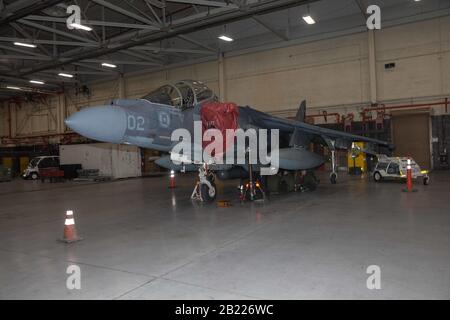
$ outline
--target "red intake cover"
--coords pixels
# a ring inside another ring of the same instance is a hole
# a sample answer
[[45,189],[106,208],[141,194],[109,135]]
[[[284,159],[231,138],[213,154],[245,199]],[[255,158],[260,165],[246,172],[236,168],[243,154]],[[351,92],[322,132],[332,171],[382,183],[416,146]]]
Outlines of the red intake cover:
[[[234,135],[227,140],[226,133],[226,129],[231,129],[236,130],[238,126],[239,109],[235,103],[208,102],[202,105],[201,112],[202,127],[203,135],[206,130],[214,128],[220,130],[222,134],[224,142],[223,151],[225,152],[229,146],[231,146],[234,141]],[[213,141],[202,141],[203,149]]]

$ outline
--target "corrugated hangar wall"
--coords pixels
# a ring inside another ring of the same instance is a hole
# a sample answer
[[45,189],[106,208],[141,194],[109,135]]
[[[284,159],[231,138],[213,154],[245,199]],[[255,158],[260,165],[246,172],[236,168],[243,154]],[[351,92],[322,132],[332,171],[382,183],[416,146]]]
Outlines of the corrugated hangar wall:
[[[369,51],[368,32],[347,36],[253,53],[225,57],[223,62],[214,61],[162,71],[138,75],[127,75],[122,82],[118,80],[89,84],[90,95],[74,94],[71,90],[61,97],[55,96],[40,102],[17,105],[4,103],[0,111],[0,136],[8,136],[8,108],[11,107],[12,136],[17,137],[66,132],[63,120],[66,116],[85,106],[102,104],[111,99],[120,97],[138,98],[168,81],[186,78],[198,79],[210,86],[223,100],[236,102],[241,105],[251,105],[263,111],[276,112],[283,110],[295,110],[300,100],[306,98],[310,109],[334,111],[344,113],[359,111],[353,106],[370,103],[371,89],[369,69]],[[376,79],[375,89],[378,102],[396,102],[409,103],[423,99],[427,101],[450,94],[450,16],[383,29],[375,33]],[[396,62],[396,68],[385,71],[385,63]],[[434,114],[443,113],[443,107],[434,107]]]

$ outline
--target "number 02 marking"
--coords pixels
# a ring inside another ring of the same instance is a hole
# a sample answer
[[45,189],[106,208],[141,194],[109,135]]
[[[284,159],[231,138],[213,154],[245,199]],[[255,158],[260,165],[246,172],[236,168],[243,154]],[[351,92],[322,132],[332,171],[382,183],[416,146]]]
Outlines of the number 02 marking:
[[144,127],[145,121],[144,117],[140,116],[128,115],[128,117],[127,126],[129,130],[144,131]]

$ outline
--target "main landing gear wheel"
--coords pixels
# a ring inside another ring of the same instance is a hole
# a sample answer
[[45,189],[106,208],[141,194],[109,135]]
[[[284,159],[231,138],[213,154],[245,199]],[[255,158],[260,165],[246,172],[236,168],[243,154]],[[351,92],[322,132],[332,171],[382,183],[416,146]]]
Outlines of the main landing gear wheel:
[[244,198],[249,201],[265,200],[265,195],[259,183],[260,182],[253,183],[253,187],[250,187],[250,182],[249,182],[245,185],[248,186],[245,191]]
[[428,176],[427,176],[423,178],[423,185],[429,185],[429,180],[430,180]]
[[201,196],[204,202],[213,202],[216,197],[217,192],[216,191],[216,187],[214,183],[215,182],[210,182],[211,187],[206,184],[201,184],[200,187]]
[[382,180],[382,176],[381,175],[378,171],[374,173],[373,177],[375,182],[379,182]]
[[334,172],[330,174],[330,180],[331,184],[336,184],[337,182],[337,173],[334,173]]

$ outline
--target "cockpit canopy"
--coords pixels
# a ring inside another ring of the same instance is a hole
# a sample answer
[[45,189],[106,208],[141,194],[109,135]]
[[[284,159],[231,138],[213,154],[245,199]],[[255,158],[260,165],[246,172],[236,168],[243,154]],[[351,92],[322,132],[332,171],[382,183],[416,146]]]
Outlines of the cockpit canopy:
[[193,107],[195,105],[210,100],[217,100],[217,98],[211,89],[209,89],[206,85],[199,81],[191,80],[183,80],[172,84],[168,84],[161,87],[143,97],[143,99],[156,103],[174,106],[182,110]]

